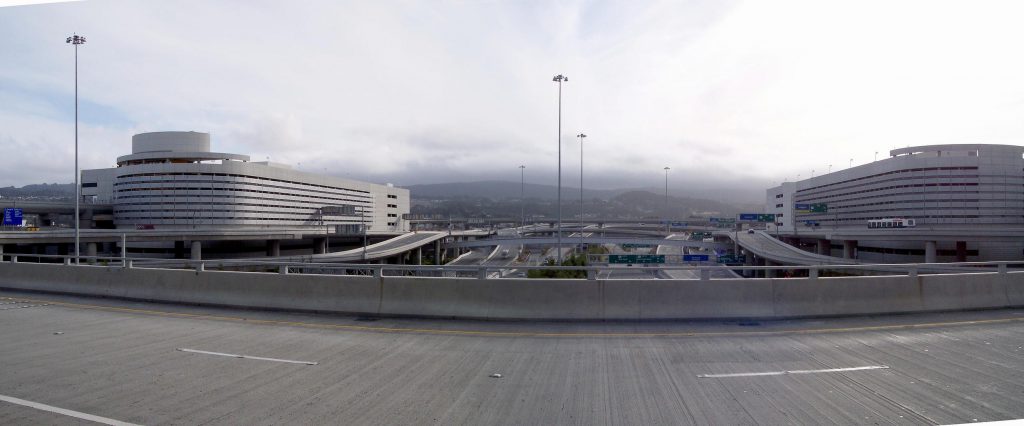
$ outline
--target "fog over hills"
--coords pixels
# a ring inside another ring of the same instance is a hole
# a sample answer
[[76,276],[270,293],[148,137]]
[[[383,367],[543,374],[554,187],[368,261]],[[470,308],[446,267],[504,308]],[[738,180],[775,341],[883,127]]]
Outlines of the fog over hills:
[[[518,217],[524,213],[529,217],[557,217],[557,187],[552,185],[526,184],[521,186],[519,182],[499,181],[478,181],[415,185],[408,186],[412,199],[411,214],[468,217]],[[584,213],[586,217],[647,219],[669,217],[682,220],[691,215],[716,216],[731,216],[741,212],[761,212],[764,205],[756,202],[728,202],[679,194],[670,189],[667,206],[664,191],[656,188],[584,189]],[[73,199],[73,184],[32,184],[20,188],[10,187],[0,188],[0,197],[20,199]],[[579,187],[562,187],[563,218],[579,218],[580,195]]]
[[[515,217],[524,214],[529,218],[551,218],[557,216],[557,187],[548,185],[526,184],[523,190],[526,199],[520,199],[521,189],[519,182],[483,181],[408,186],[413,200],[411,213],[421,215],[432,215],[460,217]],[[593,190],[585,189],[583,196],[583,210],[586,218],[660,219],[666,217],[674,219],[684,219],[692,215],[729,217],[741,212],[761,212],[764,205],[756,203],[729,203],[701,198],[680,196],[671,192],[666,203],[665,192],[651,189],[631,189]],[[563,188],[562,199],[562,218],[579,218],[580,196],[578,188]]]
[[[521,186],[520,182],[493,180],[480,181],[409,185],[401,187],[409,189],[413,198],[420,199],[462,197],[484,197],[494,199],[517,199],[522,198],[557,199],[557,186],[528,183]],[[763,204],[765,188],[727,188],[689,187],[675,190],[670,186],[668,195],[676,197],[706,199],[733,205]],[[644,191],[664,196],[664,188],[646,187],[626,187],[614,189],[594,189],[584,188],[583,198],[594,198],[607,199],[632,191]],[[562,199],[579,199],[579,187],[562,186]]]

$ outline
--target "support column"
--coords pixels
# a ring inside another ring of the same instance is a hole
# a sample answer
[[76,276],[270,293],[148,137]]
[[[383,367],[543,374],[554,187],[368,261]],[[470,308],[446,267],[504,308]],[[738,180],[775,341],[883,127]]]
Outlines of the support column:
[[266,252],[267,256],[274,257],[280,257],[280,240],[267,240],[266,247]]
[[[93,257],[97,256],[97,242],[90,242],[86,244],[86,251],[85,256],[89,257]],[[87,263],[95,263],[95,259],[88,259]]]
[[202,252],[201,246],[202,248],[202,242],[194,239],[191,243],[190,258],[192,260],[197,261],[202,259],[201,250]]
[[421,247],[417,247],[415,254],[415,264],[418,265],[422,265],[423,251],[422,245]]
[[843,243],[843,257],[847,259],[854,259],[856,254],[857,244],[857,240],[844,240]]
[[313,240],[313,250],[314,254],[323,254],[326,252],[327,242],[325,238],[318,238]]
[[435,260],[434,265],[441,265],[442,259],[442,241],[439,239],[434,242],[434,252]]
[[937,261],[936,252],[937,252],[936,247],[936,241],[925,241],[925,263],[934,263]]
[[831,244],[830,240],[826,239],[818,239],[817,244],[817,254],[822,255],[830,255],[831,249]]
[[[746,266],[754,266],[755,262],[754,259],[754,255],[751,253],[745,253],[744,264]],[[757,275],[751,270],[743,270],[743,276],[748,278]]]
[[[777,278],[778,276],[779,271],[777,270],[765,270],[765,277],[768,278]],[[777,266],[780,265],[774,262],[765,260],[765,266]]]
[[966,241],[956,241],[956,262],[966,262],[967,252]]

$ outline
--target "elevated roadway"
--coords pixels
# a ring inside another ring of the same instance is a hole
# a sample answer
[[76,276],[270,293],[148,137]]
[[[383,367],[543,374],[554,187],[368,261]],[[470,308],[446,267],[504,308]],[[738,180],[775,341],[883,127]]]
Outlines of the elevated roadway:
[[947,424],[997,421],[1024,418],[1024,361],[1020,355],[1024,332],[1021,313],[1011,310],[765,322],[549,323],[377,319],[145,303],[0,291],[0,340],[0,364],[7,366],[0,381],[0,424],[85,424],[84,415],[137,424],[689,424]]
[[1024,227],[1010,227],[988,228],[938,227],[919,226],[911,228],[886,229],[850,228],[822,229],[801,229],[796,232],[779,233],[780,237],[839,240],[903,241],[1019,241],[1024,238]]
[[[571,246],[581,242],[585,244],[641,244],[653,246],[662,245],[667,245],[679,247],[692,247],[704,249],[724,249],[732,246],[722,242],[711,242],[680,240],[666,240],[662,238],[640,237],[606,237],[591,235],[582,238],[575,236],[563,236],[561,242],[563,246]],[[476,247],[502,245],[556,245],[558,241],[557,237],[544,236],[542,237],[511,237],[489,238],[457,242],[452,244],[453,247]]]
[[[764,231],[756,231],[752,233],[744,232],[723,232],[715,233],[716,236],[734,239],[737,244],[748,252],[781,265],[799,265],[803,266],[824,265],[859,265],[864,264],[856,260],[817,254],[805,251],[781,241]],[[935,273],[961,273],[965,271],[977,271],[978,267],[937,264],[923,264],[919,267],[920,271]],[[898,267],[888,267],[884,265],[872,265],[871,270],[885,272],[902,270]]]

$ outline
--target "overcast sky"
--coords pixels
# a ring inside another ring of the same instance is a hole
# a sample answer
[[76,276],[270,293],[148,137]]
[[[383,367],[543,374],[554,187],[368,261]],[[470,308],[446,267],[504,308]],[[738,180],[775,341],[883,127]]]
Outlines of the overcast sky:
[[667,165],[672,188],[736,188],[762,195],[766,186],[848,167],[882,158],[894,147],[947,143],[1024,144],[1024,1],[609,1],[248,1],[90,1],[0,8],[0,186],[73,181],[74,49],[63,40],[74,32],[88,37],[79,54],[81,168],[107,167],[129,151],[132,133],[182,129],[212,133],[213,149],[291,164],[297,169],[402,185],[474,180],[519,180],[519,164],[526,165],[526,182],[555,184],[557,159],[557,87],[551,76],[563,73],[563,182],[579,185],[579,132],[586,133],[584,170],[588,188],[662,186]]

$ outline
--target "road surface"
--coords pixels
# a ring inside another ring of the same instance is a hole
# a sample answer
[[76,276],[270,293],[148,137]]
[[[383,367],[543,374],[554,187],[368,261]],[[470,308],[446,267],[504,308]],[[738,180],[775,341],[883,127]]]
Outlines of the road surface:
[[84,424],[83,415],[139,424],[759,424],[936,424],[1024,418],[1024,312],[1013,310],[775,322],[543,323],[382,319],[222,309],[22,293],[0,292],[0,366],[0,424]]

